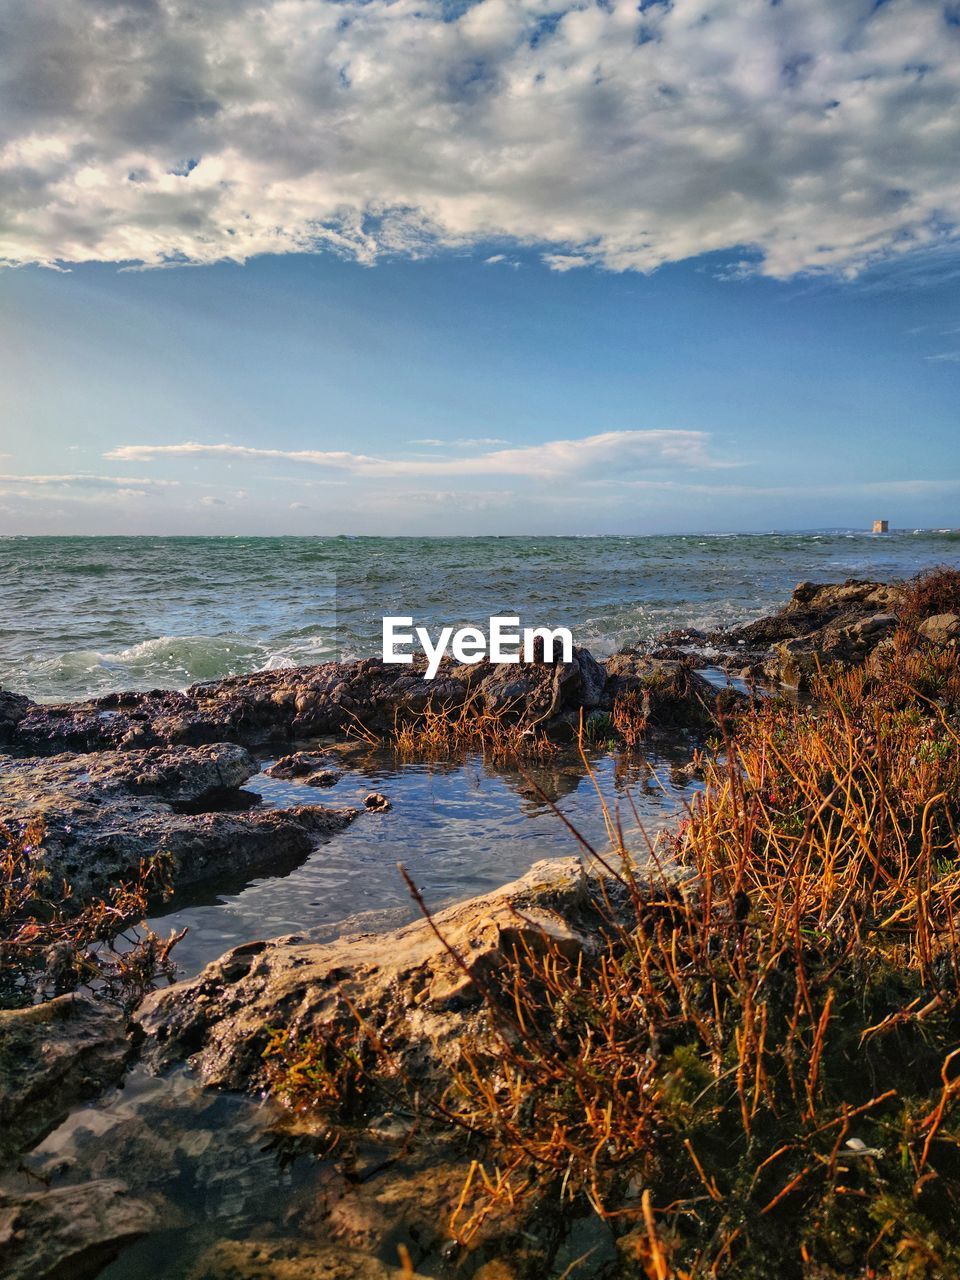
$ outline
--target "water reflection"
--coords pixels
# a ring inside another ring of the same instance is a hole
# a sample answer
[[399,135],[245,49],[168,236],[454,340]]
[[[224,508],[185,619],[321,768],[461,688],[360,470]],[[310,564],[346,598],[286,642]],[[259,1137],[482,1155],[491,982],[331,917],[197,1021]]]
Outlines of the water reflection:
[[493,889],[526,872],[535,861],[579,853],[578,843],[551,808],[553,803],[589,842],[605,841],[604,816],[597,788],[619,814],[627,837],[639,849],[646,847],[637,822],[652,832],[667,823],[695,786],[680,769],[689,759],[690,743],[671,739],[639,753],[591,753],[592,778],[576,751],[520,768],[496,767],[477,756],[451,761],[404,763],[391,751],[354,743],[321,742],[315,745],[335,758],[344,775],[333,787],[320,789],[260,774],[248,783],[270,807],[318,803],[362,806],[364,795],[375,789],[393,802],[388,814],[362,814],[351,827],[321,843],[309,856],[261,868],[259,876],[240,875],[179,894],[149,921],[159,931],[189,929],[176,954],[183,973],[192,973],[237,943],[295,932],[324,940],[350,931],[395,928],[416,915],[395,865],[403,861],[435,909]]

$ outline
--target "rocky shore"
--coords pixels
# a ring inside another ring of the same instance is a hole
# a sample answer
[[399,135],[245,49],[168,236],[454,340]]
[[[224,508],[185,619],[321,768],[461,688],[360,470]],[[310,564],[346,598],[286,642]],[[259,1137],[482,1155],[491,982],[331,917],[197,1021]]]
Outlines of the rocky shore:
[[[302,856],[358,817],[358,809],[315,805],[270,809],[244,789],[266,757],[292,753],[272,770],[322,788],[337,776],[323,753],[295,751],[326,735],[384,734],[430,707],[454,710],[468,705],[559,741],[573,741],[581,721],[610,716],[626,694],[650,728],[709,731],[725,690],[717,669],[769,690],[804,690],[819,667],[864,662],[897,628],[901,586],[853,580],[835,587],[800,583],[781,612],[739,627],[710,632],[676,631],[600,662],[581,648],[569,664],[507,666],[443,664],[438,678],[427,682],[420,667],[387,666],[375,659],[255,673],[193,686],[184,692],[121,693],[73,704],[41,705],[13,692],[0,691],[0,818],[11,829],[41,816],[48,831],[40,857],[53,882],[68,881],[77,902],[96,897],[159,854],[177,886]],[[539,866],[503,891],[450,909],[437,919],[447,943],[424,921],[386,936],[356,936],[321,946],[299,937],[255,941],[234,949],[195,978],[149,996],[132,1026],[114,1010],[86,997],[66,995],[34,1008],[0,1011],[0,1159],[10,1165],[77,1102],[115,1083],[138,1053],[157,1070],[189,1061],[206,1084],[233,1090],[263,1089],[269,1026],[309,1029],[356,1012],[380,1029],[403,1059],[404,1071],[429,1077],[444,1061],[446,1047],[479,1013],[475,984],[516,948],[536,948],[544,936],[572,955],[596,945],[598,885],[577,862]],[[112,1179],[50,1191],[0,1195],[0,1245],[7,1257],[0,1274],[13,1277],[93,1276],[119,1249],[157,1224],[157,1207]],[[920,622],[921,643],[955,644],[960,636],[960,616],[940,612]],[[367,1255],[362,1272],[325,1255],[323,1275],[387,1277],[394,1270]],[[261,1275],[252,1259],[223,1275]],[[274,1273],[297,1277],[312,1274],[309,1262]],[[432,1243],[420,1257],[436,1267]]]
[[[899,586],[852,580],[840,585],[800,584],[780,613],[728,631],[668,633],[650,647],[625,650],[600,663],[580,648],[568,664],[460,665],[446,660],[435,680],[425,680],[422,664],[398,666],[371,659],[254,673],[193,686],[184,692],[119,693],[77,704],[36,704],[18,693],[0,692],[0,820],[17,825],[42,816],[48,829],[42,856],[54,882],[69,881],[76,902],[103,892],[110,885],[135,876],[142,860],[160,854],[175,886],[300,856],[355,818],[357,810],[313,805],[265,810],[243,785],[261,769],[257,756],[289,752],[303,741],[358,732],[386,735],[433,707],[455,714],[465,706],[560,742],[574,740],[581,722],[606,721],[628,694],[644,728],[710,730],[719,698],[732,695],[708,671],[718,669],[768,685],[803,689],[819,664],[860,662],[896,627]],[[275,767],[318,788],[337,780],[337,769],[315,753]],[[941,637],[960,629],[955,615],[931,619]]]
[[[424,679],[424,661],[408,666],[387,665],[375,658],[259,672],[191,686],[184,692],[117,693],[79,703],[39,705],[14,692],[0,691],[0,744],[12,755],[34,756],[228,743],[260,748],[349,731],[355,725],[381,732],[431,706],[455,710],[468,702],[482,712],[507,715],[560,735],[574,733],[581,713],[610,711],[617,695],[632,689],[641,692],[653,724],[702,724],[709,716],[713,687],[697,670],[710,665],[802,689],[818,661],[823,664],[860,662],[896,626],[899,585],[851,579],[840,585],[799,584],[787,605],[775,615],[738,627],[707,632],[684,630],[669,632],[649,647],[628,649],[600,663],[586,649],[577,649],[568,664],[462,665],[446,659],[434,681]],[[934,625],[948,638],[959,626],[955,615],[942,615]]]
[[144,859],[159,858],[170,881],[179,887],[219,875],[305,854],[325,837],[343,828],[357,816],[358,809],[303,806],[281,810],[252,809],[259,797],[241,788],[261,767],[244,748],[226,742],[199,747],[176,746],[0,760],[0,814],[7,825],[41,817],[47,830],[41,857],[54,883],[69,882],[76,903],[104,894],[111,885],[135,878]]

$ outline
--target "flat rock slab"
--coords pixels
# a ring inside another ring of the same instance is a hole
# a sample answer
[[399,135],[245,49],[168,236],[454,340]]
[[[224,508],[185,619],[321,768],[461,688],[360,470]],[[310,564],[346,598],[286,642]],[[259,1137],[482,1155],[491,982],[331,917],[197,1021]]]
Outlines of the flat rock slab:
[[265,1081],[263,1052],[271,1035],[267,1028],[286,1028],[310,1036],[342,1018],[351,1019],[350,1005],[386,1037],[394,1027],[398,1046],[411,1071],[427,1077],[456,1045],[480,1003],[474,981],[500,966],[516,947],[538,948],[546,934],[556,946],[573,954],[594,949],[599,921],[588,876],[578,858],[537,863],[527,875],[498,891],[438,912],[435,922],[449,944],[461,954],[471,977],[458,965],[425,920],[384,935],[354,935],[326,944],[311,943],[295,936],[245,944],[227,953],[192,980],[150,994],[136,1016],[148,1038],[146,1058],[159,1068],[188,1057],[205,1082],[232,1090],[260,1089]]
[[105,1180],[22,1194],[0,1192],[0,1255],[4,1280],[86,1280],[97,1275],[122,1249],[160,1225],[158,1211],[146,1202],[130,1198],[123,1182]]
[[92,1097],[121,1079],[131,1050],[126,1035],[127,1019],[117,1008],[75,995],[64,995],[38,1005],[12,1010],[0,1010],[0,1162],[7,1160],[42,1138],[66,1113],[71,1105]]
[[119,882],[137,877],[143,860],[161,854],[175,886],[195,882],[218,874],[307,853],[320,838],[343,828],[357,815],[357,809],[304,806],[281,810],[232,812],[243,800],[240,786],[258,771],[258,765],[245,749],[235,744],[223,743],[197,747],[168,747],[94,754],[63,754],[47,758],[0,758],[0,820],[12,825],[43,817],[48,831],[40,856],[56,884],[66,879],[78,903],[106,893]]

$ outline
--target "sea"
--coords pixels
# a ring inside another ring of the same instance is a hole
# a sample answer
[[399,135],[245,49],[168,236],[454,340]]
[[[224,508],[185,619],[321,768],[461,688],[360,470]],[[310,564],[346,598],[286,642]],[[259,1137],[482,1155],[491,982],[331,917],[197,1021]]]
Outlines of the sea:
[[0,686],[46,701],[76,699],[122,689],[181,688],[197,681],[250,671],[379,653],[384,615],[412,616],[417,626],[482,625],[494,614],[517,615],[524,625],[568,626],[576,642],[600,657],[680,624],[707,627],[751,620],[783,604],[799,580],[841,581],[848,577],[903,578],[938,564],[960,565],[960,530],[911,529],[876,535],[852,529],[762,534],[581,537],[10,537],[0,540]]

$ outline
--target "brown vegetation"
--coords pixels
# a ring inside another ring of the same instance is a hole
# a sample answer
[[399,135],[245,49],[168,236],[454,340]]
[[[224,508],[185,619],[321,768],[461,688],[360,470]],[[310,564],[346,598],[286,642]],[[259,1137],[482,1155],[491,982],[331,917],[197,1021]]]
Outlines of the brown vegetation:
[[900,618],[906,625],[915,626],[930,616],[948,613],[960,613],[960,569],[941,566],[917,575],[904,587],[897,611]]
[[[592,1211],[618,1238],[619,1275],[675,1280],[712,1276],[939,1280],[960,1274],[960,848],[960,670],[953,648],[917,650],[904,630],[859,668],[818,678],[809,706],[775,702],[746,709],[704,764],[705,787],[667,849],[626,850],[615,813],[609,816],[614,853],[605,857],[606,930],[597,954],[571,956],[550,943],[515,951],[511,962],[476,986],[487,1012],[484,1030],[464,1040],[447,1090],[418,1108],[464,1136],[474,1163],[451,1222],[451,1234],[468,1247],[492,1225],[557,1240],[558,1225]],[[374,1032],[358,1023],[350,1040],[350,1072],[338,1057],[344,1043],[306,1046],[275,1040],[277,1082],[296,1064],[296,1105],[311,1102],[310,1063],[320,1059],[323,1071],[312,1099],[329,1115],[358,1094],[358,1072],[374,1090],[379,1046]],[[543,1274],[543,1255],[529,1264]]]
[[[494,761],[521,758],[540,761],[554,756],[559,748],[542,729],[521,719],[515,711],[490,712],[469,701],[454,707],[428,706],[417,715],[397,718],[388,741],[402,757],[436,759],[476,753]],[[362,735],[373,741],[380,741],[366,729]]]
[[55,884],[43,866],[42,849],[46,832],[43,822],[38,820],[21,827],[0,825],[0,1008],[17,1007],[86,986],[129,1007],[138,1002],[160,974],[173,978],[174,970],[170,954],[179,937],[162,940],[143,926],[126,933],[127,927],[144,916],[149,899],[167,890],[161,861],[143,861],[137,879],[112,887],[107,897],[73,909],[70,884]]

